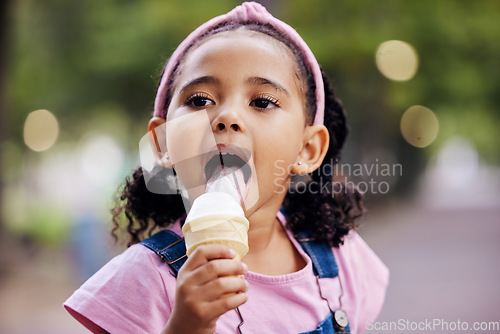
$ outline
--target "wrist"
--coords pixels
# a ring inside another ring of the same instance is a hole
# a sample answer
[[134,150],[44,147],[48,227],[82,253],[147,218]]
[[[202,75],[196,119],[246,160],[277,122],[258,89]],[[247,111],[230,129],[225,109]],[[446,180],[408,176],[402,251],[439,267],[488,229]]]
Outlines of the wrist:
[[186,320],[178,319],[172,315],[168,321],[166,325],[162,330],[161,334],[177,334],[181,333],[200,334],[215,334],[215,324],[211,326],[212,325],[200,327],[195,326],[192,321]]

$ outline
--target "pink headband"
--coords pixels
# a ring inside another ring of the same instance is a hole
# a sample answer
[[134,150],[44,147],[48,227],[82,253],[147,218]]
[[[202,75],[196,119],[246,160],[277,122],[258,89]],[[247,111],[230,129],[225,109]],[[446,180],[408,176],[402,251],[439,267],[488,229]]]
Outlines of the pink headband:
[[255,2],[245,2],[228,13],[214,18],[201,25],[195,30],[179,45],[170,58],[167,64],[159,86],[155,102],[153,116],[160,117],[165,116],[164,109],[165,101],[168,88],[168,81],[174,69],[189,46],[207,32],[226,22],[231,23],[237,23],[254,22],[258,23],[269,24],[290,41],[295,44],[302,53],[305,63],[310,67],[315,81],[316,89],[316,111],[314,121],[314,125],[323,124],[324,116],[324,86],[320,67],[312,52],[304,41],[296,31],[290,26],[274,17],[261,5]]

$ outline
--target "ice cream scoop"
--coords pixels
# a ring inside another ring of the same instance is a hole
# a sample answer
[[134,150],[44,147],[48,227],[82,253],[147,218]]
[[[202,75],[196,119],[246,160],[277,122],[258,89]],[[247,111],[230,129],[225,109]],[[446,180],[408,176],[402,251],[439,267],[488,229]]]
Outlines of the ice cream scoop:
[[188,215],[182,229],[185,239],[188,257],[199,245],[212,243],[223,244],[234,250],[237,254],[236,260],[241,260],[248,252],[248,233],[249,223],[245,216],[241,206],[248,192],[241,169],[233,168],[222,168],[207,181],[206,193],[196,198]]

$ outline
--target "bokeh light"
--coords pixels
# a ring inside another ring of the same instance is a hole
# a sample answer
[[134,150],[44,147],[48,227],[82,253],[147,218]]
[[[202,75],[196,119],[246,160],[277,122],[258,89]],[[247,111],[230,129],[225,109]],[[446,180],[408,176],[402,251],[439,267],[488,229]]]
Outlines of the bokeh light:
[[386,78],[396,81],[408,81],[414,77],[418,68],[418,56],[414,48],[409,44],[405,42],[397,40],[390,40],[382,43],[379,46],[376,53],[376,63],[379,70]]
[[113,186],[115,181],[121,174],[125,157],[122,149],[112,137],[105,135],[94,135],[86,139],[82,144],[80,160],[82,172],[85,178],[94,186],[105,188]]
[[478,153],[474,146],[469,141],[464,138],[458,137],[453,137],[447,141],[437,154],[437,170],[441,175],[441,182],[452,188],[457,189],[461,187],[466,187],[472,183],[477,176],[479,168],[479,158]]
[[24,126],[24,142],[31,150],[39,152],[44,151],[53,146],[57,139],[59,132],[59,127],[57,119],[50,111],[41,109],[42,110],[36,110],[30,113],[27,117]]
[[439,125],[438,120],[434,113],[429,109],[423,106],[415,105],[406,110],[401,119],[400,127],[402,135],[408,143],[416,147],[422,148],[431,144],[437,136],[439,129]]

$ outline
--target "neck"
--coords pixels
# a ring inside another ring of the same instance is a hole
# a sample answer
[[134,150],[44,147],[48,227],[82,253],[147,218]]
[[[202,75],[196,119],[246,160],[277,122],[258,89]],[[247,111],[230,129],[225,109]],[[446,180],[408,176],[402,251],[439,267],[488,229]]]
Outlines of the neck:
[[[257,225],[257,224],[249,230],[248,234],[249,242],[249,255],[259,255],[267,253],[270,247],[272,247],[273,243],[278,236],[282,234],[282,228],[281,224],[275,214],[274,219],[271,219],[272,223],[269,223]],[[250,222],[251,226],[253,222]]]
[[303,259],[294,247],[281,223],[276,217],[281,201],[277,205],[269,207],[265,209],[258,210],[253,214],[248,216],[250,223],[250,227],[248,235],[249,239],[249,252],[242,260],[248,267],[250,271],[267,275],[280,275],[294,272],[302,268],[305,264]]
[[270,203],[258,209],[246,218],[248,218],[250,225],[248,233],[248,238],[249,252],[248,256],[263,254],[268,251],[269,247],[273,244],[273,240],[283,231],[281,224],[277,218],[277,213],[280,207],[281,201],[278,204]]

